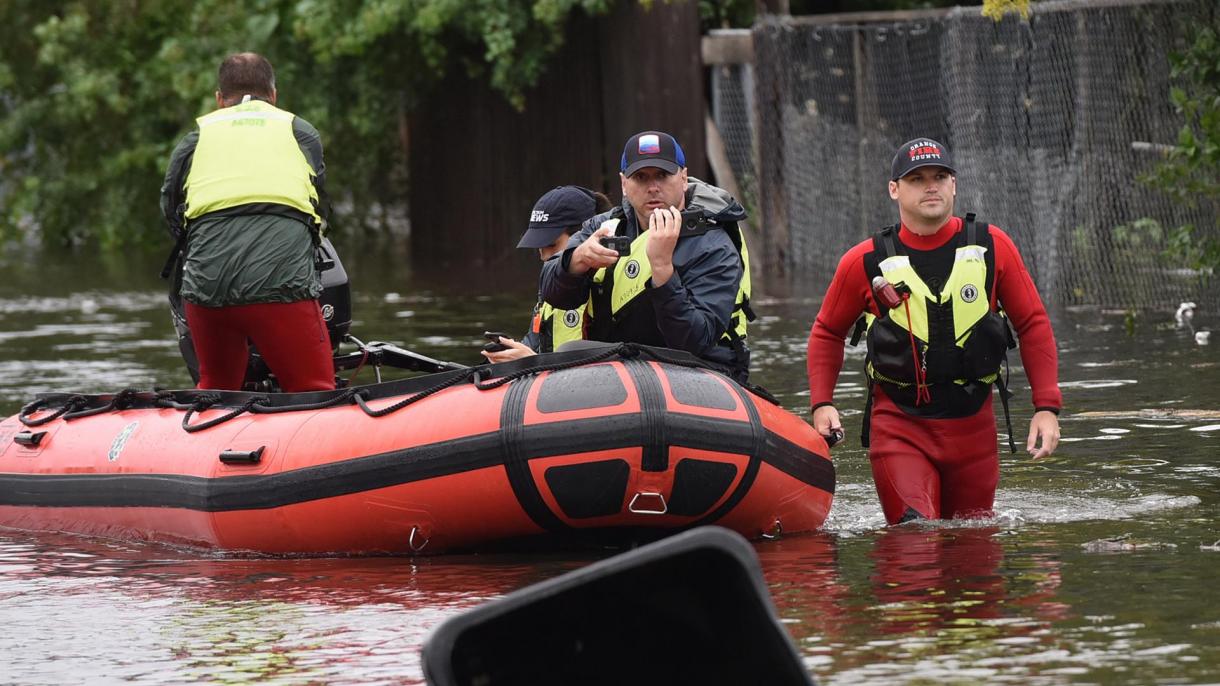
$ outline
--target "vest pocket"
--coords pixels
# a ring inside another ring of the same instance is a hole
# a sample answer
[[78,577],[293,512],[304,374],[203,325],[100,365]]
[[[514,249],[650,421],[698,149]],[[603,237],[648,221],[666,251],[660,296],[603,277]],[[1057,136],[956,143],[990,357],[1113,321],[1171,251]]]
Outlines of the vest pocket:
[[876,374],[885,378],[906,383],[913,383],[915,378],[915,370],[911,349],[909,332],[886,316],[875,321],[869,329],[866,337],[868,358]]
[[1007,319],[994,311],[990,311],[972,327],[963,349],[962,359],[964,378],[971,379],[979,379],[995,373],[999,370],[1008,347],[1009,337]]

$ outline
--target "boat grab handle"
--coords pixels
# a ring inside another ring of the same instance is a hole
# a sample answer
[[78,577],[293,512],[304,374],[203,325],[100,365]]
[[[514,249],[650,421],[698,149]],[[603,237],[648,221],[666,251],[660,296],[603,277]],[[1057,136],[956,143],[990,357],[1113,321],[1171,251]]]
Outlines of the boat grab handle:
[[[658,515],[667,513],[667,504],[664,497],[661,493],[653,492],[637,492],[629,503],[628,508],[630,512],[641,514],[654,514]],[[655,506],[659,501],[659,509]],[[642,497],[645,502],[640,502]]]
[[39,445],[47,433],[46,431],[32,432],[18,432],[13,437],[13,442],[26,447],[34,447]]
[[256,464],[260,462],[265,446],[260,446],[256,449],[247,451],[231,450],[225,450],[220,453],[219,458],[222,463],[229,464]]

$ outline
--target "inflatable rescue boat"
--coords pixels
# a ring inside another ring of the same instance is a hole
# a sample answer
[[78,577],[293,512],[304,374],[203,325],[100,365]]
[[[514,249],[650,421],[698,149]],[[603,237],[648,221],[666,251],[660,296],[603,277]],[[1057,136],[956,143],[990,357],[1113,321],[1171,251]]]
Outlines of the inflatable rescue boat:
[[[722,525],[752,539],[820,528],[831,505],[835,476],[826,443],[805,421],[784,410],[759,389],[747,389],[684,353],[620,343],[605,348],[546,354],[492,366],[446,368],[423,376],[317,393],[276,393],[128,390],[104,395],[43,394],[0,425],[0,526],[162,542],[223,550],[287,554],[404,554],[489,549],[516,542],[563,546],[643,541],[704,524]],[[376,359],[411,354],[386,344],[371,344],[362,354]]]

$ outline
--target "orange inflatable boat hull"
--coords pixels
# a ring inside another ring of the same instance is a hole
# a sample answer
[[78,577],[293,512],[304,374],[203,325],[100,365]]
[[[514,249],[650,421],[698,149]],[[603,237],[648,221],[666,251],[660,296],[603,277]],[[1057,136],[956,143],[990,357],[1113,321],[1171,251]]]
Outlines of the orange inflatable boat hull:
[[326,394],[278,395],[290,406],[272,408],[270,398],[238,393],[220,394],[201,404],[198,390],[92,397],[93,409],[79,396],[58,395],[34,404],[0,423],[0,526],[162,542],[224,550],[284,554],[404,554],[486,549],[524,540],[549,545],[649,539],[702,524],[718,524],[753,538],[820,528],[833,501],[834,473],[825,442],[806,422],[712,370],[646,359],[615,359],[561,369],[545,368],[552,355],[542,355],[496,385],[463,370],[374,385]]

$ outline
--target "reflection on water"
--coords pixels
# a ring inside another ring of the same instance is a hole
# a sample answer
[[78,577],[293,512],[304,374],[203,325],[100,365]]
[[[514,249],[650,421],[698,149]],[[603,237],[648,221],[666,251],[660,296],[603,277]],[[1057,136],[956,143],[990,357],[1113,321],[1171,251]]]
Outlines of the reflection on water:
[[[1056,456],[1033,463],[1025,454],[1003,455],[995,518],[976,522],[921,523],[886,529],[858,437],[864,386],[861,349],[849,349],[837,393],[849,438],[834,453],[839,478],[835,501],[824,532],[756,544],[775,605],[809,667],[823,684],[1035,684],[1220,683],[1220,607],[1213,588],[1220,559],[1220,374],[1220,346],[1201,346],[1172,320],[1125,335],[1121,315],[1080,311],[1055,315],[1067,411],[1062,418],[1064,442]],[[0,530],[0,683],[420,683],[419,645],[438,622],[490,598],[589,563],[583,555],[288,559],[213,557],[198,551]],[[145,264],[105,264],[82,259],[13,267],[0,285],[0,411],[10,415],[37,392],[185,386],[190,382],[177,350],[154,257]],[[404,272],[382,256],[344,256],[355,285],[354,332],[366,340],[395,340],[434,358],[475,363],[482,330],[522,331],[532,304],[532,279],[427,279]],[[805,337],[818,302],[805,295],[758,300],[760,320],[751,326],[755,381],[769,388],[790,410],[806,415]],[[1015,431],[1020,445],[1029,419],[1028,390],[1017,355],[1011,356]],[[1197,312],[1194,324],[1212,328],[1207,312]]]

